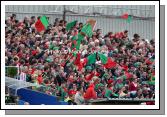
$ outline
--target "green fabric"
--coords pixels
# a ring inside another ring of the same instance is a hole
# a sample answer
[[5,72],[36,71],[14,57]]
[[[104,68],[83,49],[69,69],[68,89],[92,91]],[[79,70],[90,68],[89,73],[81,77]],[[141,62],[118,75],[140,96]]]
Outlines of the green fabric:
[[98,53],[99,56],[102,63],[102,64],[106,64],[108,59],[108,57],[107,57],[103,54],[102,53]]
[[155,85],[155,81],[148,81],[147,84],[151,85]]
[[76,44],[75,46],[74,41],[77,41],[78,36],[77,38],[78,35],[74,36],[70,39],[72,39],[72,46],[70,47],[75,48]]
[[105,86],[101,83],[95,85],[95,90],[98,90],[99,87],[103,87]]
[[58,86],[57,89],[60,93],[61,97],[60,95],[60,100],[63,101],[65,100],[65,97],[67,94],[62,87]]
[[53,60],[49,57],[45,60],[48,62],[52,62]]
[[153,62],[154,62],[155,59],[151,58],[150,61]]
[[[78,49],[79,51],[81,42],[84,38],[84,36],[82,34],[78,33],[78,35],[72,37],[72,44],[71,48],[74,49],[72,48],[76,48],[77,51]],[[76,41],[76,44],[74,44],[74,41]]]
[[112,91],[110,89],[106,89],[105,94],[104,96],[108,98],[110,98],[112,94]]
[[90,55],[87,57],[88,62],[86,63],[89,64],[87,65],[92,64],[96,62],[96,54],[94,53]]
[[44,26],[45,28],[46,30],[49,25],[49,23],[46,17],[47,16],[42,16],[40,19],[40,20]]
[[53,47],[53,50],[58,50],[60,48],[58,47]]
[[77,44],[76,45],[76,49],[79,50],[80,48],[81,41],[85,38],[84,37],[83,35],[79,33],[78,36]]
[[127,84],[126,83],[127,76],[125,75],[123,75],[123,85]]
[[140,64],[140,62],[137,62],[133,65],[136,67],[138,67]]
[[54,46],[52,42],[50,42],[49,49],[52,50],[53,50]]
[[85,33],[88,37],[92,37],[93,34],[92,27],[89,23],[85,25],[84,25],[82,29],[81,28],[81,32]]
[[120,89],[124,86],[123,83],[118,84],[118,83],[115,85],[116,89]]
[[106,89],[105,94],[104,96],[108,98],[111,98],[112,96],[117,97],[120,95],[113,93],[110,89]]
[[91,70],[93,68],[91,66],[87,66],[86,68],[87,70]]
[[116,76],[113,77],[115,81],[117,78]]
[[74,51],[73,53],[73,57],[74,55],[76,58],[77,52],[78,51]]
[[114,98],[115,97],[118,97],[120,95],[113,93]]
[[126,77],[128,76],[124,75],[122,76],[123,80],[126,80],[128,78]]
[[50,42],[49,49],[50,50],[58,50],[59,48],[60,47],[56,47],[55,45],[52,44],[54,43]]
[[132,20],[132,16],[130,15],[129,15],[127,21],[129,24]]
[[74,27],[76,25],[77,21],[76,19],[75,21],[73,21],[69,23],[66,25],[66,29],[67,31]]

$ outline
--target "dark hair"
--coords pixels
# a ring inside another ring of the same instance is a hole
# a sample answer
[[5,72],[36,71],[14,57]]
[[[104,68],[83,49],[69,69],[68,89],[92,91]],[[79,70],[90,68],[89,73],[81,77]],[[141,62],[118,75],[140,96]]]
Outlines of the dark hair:
[[109,84],[108,83],[107,88],[109,88],[113,85],[111,84]]
[[134,34],[134,38],[136,38],[141,37],[137,34]]
[[125,30],[124,33],[128,33],[128,30]]
[[34,19],[35,17],[36,16],[31,16],[31,19]]
[[82,89],[79,85],[79,87],[77,87],[77,91],[80,91]]

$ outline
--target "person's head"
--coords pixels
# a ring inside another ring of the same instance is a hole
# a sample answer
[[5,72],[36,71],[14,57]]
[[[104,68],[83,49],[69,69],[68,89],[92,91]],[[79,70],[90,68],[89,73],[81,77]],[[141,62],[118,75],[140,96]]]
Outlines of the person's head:
[[112,84],[108,84],[107,87],[107,88],[111,88],[112,86]]
[[24,105],[30,105],[29,102],[25,102]]
[[124,32],[124,36],[125,34],[127,37],[128,33],[128,30],[125,30]]
[[99,35],[102,34],[102,30],[101,29],[97,29],[96,33]]
[[139,41],[140,36],[138,34],[134,34],[134,40],[135,42]]
[[83,23],[81,21],[79,24],[79,25],[80,30],[83,26]]
[[77,91],[81,93],[83,93],[83,89],[80,85],[78,88],[77,86]]
[[35,16],[31,16],[31,22],[34,23],[35,23],[35,19],[36,21]]
[[71,89],[68,93],[69,98],[72,100],[74,100],[74,99],[76,92],[72,90]]

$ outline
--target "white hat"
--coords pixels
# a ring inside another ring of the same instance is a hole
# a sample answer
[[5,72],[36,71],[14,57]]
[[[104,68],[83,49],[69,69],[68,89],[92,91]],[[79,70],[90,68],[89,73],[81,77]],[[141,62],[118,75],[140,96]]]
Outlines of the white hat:
[[42,37],[40,35],[36,35],[35,37]]

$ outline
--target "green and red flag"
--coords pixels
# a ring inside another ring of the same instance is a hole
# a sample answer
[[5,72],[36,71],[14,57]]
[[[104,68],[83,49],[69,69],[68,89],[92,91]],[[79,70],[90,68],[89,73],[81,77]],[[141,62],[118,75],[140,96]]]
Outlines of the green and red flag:
[[73,21],[69,23],[66,25],[66,29],[67,31],[74,27],[76,25],[77,21],[76,19],[75,21]]
[[117,63],[115,62],[110,58],[101,53],[98,53],[99,56],[102,63],[105,68],[111,68],[116,67]]
[[89,37],[91,37],[93,34],[93,29],[91,25],[92,24],[87,23],[89,24],[85,24],[81,30],[81,32],[88,36]]
[[42,16],[40,19],[39,18],[35,24],[35,27],[38,32],[40,32],[44,30],[46,30],[49,25],[49,23],[46,17],[47,16]]
[[73,37],[72,39],[72,43],[71,48],[73,48],[71,49],[76,48],[77,51],[78,49],[79,51],[81,42],[84,38],[84,35],[83,35],[79,33],[78,34],[78,35]]
[[131,22],[132,18],[132,16],[127,13],[125,13],[120,17],[123,19],[125,19],[129,24]]
[[87,57],[87,62],[88,66],[90,64],[92,64],[96,62],[96,53],[94,53],[90,55]]

